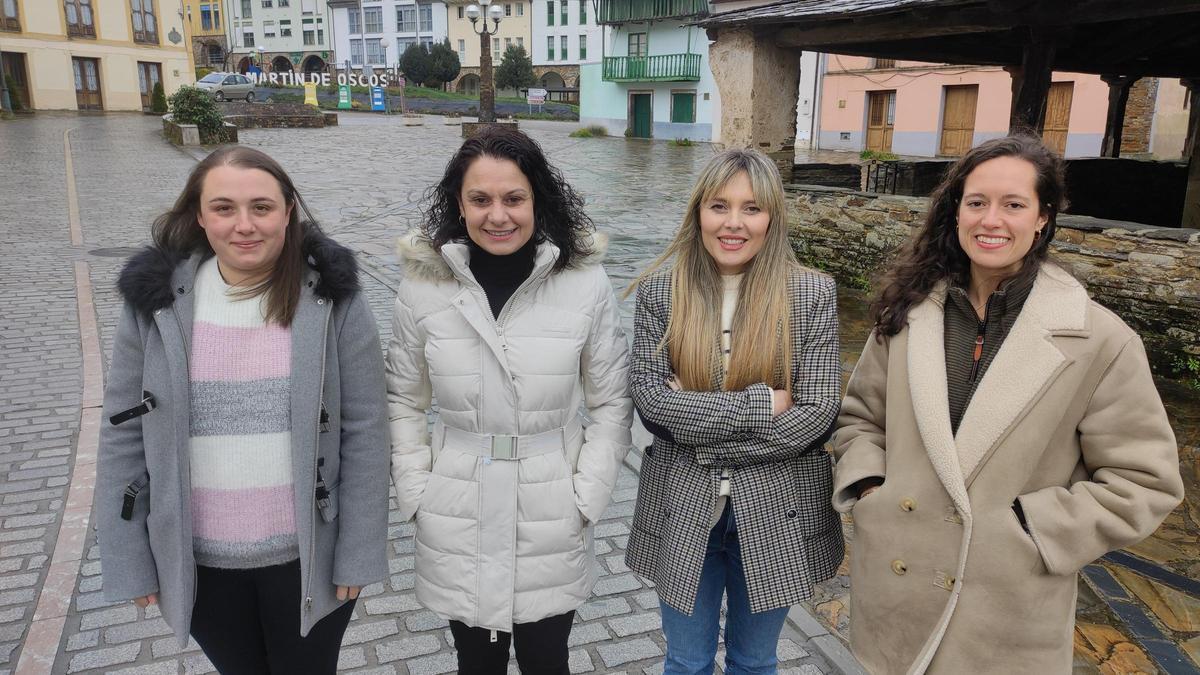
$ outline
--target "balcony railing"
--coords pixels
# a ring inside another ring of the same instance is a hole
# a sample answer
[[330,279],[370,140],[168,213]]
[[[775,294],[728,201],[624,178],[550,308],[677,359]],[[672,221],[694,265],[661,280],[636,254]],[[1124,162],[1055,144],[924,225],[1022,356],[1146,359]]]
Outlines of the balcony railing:
[[707,16],[709,12],[707,0],[600,0],[598,11],[598,24],[611,24],[660,19]]
[[680,53],[642,57],[605,57],[603,64],[603,80],[616,82],[643,81],[696,81],[700,80],[701,54]]

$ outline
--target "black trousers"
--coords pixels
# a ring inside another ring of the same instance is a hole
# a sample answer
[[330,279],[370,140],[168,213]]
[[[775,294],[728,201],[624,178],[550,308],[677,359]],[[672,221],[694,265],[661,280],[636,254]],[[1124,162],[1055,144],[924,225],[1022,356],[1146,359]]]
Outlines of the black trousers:
[[221,675],[254,675],[335,674],[342,638],[352,615],[354,601],[347,602],[316,624],[305,638],[300,637],[300,564],[298,560],[283,565],[243,570],[197,567],[197,595],[192,614],[191,634]]
[[512,634],[496,631],[496,642],[491,642],[491,630],[469,626],[453,619],[449,623],[455,642],[460,674],[501,675],[507,673],[510,642],[514,643],[517,663],[522,675],[569,675],[567,641],[570,633],[575,612],[571,611],[565,614],[549,617],[533,623],[514,624]]

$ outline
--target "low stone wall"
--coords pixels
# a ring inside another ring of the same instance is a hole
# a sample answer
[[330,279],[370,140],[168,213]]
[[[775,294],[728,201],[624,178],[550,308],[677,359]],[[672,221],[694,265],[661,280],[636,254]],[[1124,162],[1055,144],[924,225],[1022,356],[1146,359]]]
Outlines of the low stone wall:
[[461,122],[462,130],[461,134],[463,138],[471,138],[484,128],[488,126],[505,126],[514,129],[518,129],[518,123],[514,121],[498,121],[490,123],[476,122]]
[[[1182,378],[1189,357],[1200,356],[1200,230],[1160,228],[1084,216],[1060,215],[1057,234],[1053,246],[1055,258],[1071,270],[1087,287],[1095,299],[1114,311],[1141,334],[1158,375]],[[831,272],[842,284],[868,289],[892,253],[924,219],[928,204],[928,198],[883,195],[817,186],[793,185],[787,186],[788,218],[794,249],[805,264]]]
[[221,105],[222,113],[226,120],[241,129],[268,128],[321,128],[328,126],[327,117],[324,113],[315,107],[296,103],[226,103]]
[[213,145],[229,143],[238,144],[238,129],[235,125],[225,122],[221,130],[212,135],[202,136],[197,125],[174,123],[171,114],[162,116],[163,132],[168,141],[176,145],[185,146]]

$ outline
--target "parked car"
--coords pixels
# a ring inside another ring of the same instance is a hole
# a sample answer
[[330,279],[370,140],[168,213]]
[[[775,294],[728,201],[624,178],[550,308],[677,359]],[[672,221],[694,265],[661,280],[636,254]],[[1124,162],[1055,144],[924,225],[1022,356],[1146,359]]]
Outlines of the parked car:
[[215,99],[219,101],[244,98],[248,102],[252,102],[255,96],[254,89],[254,82],[246,76],[234,73],[214,72],[207,75],[197,82],[197,87],[203,90],[211,92]]

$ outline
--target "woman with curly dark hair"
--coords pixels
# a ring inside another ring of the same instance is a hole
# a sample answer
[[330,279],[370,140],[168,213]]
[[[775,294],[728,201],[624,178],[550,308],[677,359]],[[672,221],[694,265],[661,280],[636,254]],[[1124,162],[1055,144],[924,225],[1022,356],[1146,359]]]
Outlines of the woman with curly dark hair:
[[[628,385],[628,351],[611,285],[600,263],[606,243],[583,212],[581,200],[532,140],[520,132],[491,128],[466,141],[450,161],[442,181],[430,190],[424,228],[402,238],[398,249],[406,274],[398,292],[386,364],[392,436],[392,471],[403,518],[416,517],[415,572],[417,601],[450,621],[461,673],[507,673],[510,640],[522,673],[569,673],[567,643],[575,610],[588,598],[597,577],[590,530],[606,508],[630,439],[632,405]],[[439,404],[431,439],[426,417],[435,396]]]
[[953,165],[932,197],[926,222],[893,264],[871,309],[874,328],[848,386],[833,443],[835,457],[834,508],[853,515],[855,534],[851,559],[851,648],[870,673],[1069,672],[1071,665],[1077,571],[1102,555],[1147,537],[1183,496],[1176,444],[1138,336],[1111,312],[1089,298],[1084,286],[1048,258],[1058,213],[1066,206],[1062,162],[1035,137],[1017,136],[986,141]]

